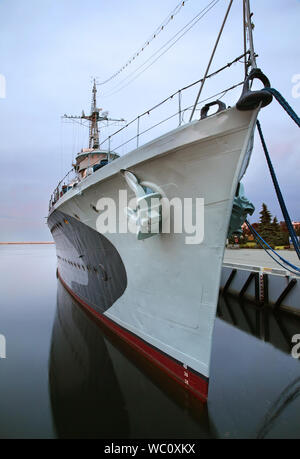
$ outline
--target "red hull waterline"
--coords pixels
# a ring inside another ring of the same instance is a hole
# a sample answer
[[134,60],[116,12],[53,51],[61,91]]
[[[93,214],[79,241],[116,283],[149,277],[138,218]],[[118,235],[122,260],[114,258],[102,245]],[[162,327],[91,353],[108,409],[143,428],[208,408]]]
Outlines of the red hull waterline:
[[82,306],[93,316],[97,319],[132,348],[157,366],[157,367],[203,402],[207,402],[208,390],[208,379],[195,372],[174,360],[170,357],[153,347],[137,336],[120,326],[104,315],[97,312],[71,290],[69,286],[64,281],[57,269],[57,276],[64,287],[75,300]]

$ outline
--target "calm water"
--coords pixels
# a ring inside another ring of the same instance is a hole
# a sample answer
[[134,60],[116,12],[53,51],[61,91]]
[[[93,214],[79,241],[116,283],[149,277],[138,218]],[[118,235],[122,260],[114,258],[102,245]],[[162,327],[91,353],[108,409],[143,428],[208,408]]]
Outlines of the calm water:
[[55,278],[56,260],[54,246],[1,246],[0,250],[1,258],[1,288],[0,333],[6,337],[7,359],[0,359],[0,438],[45,438],[68,437],[131,438],[300,438],[300,362],[290,356],[291,337],[300,332],[300,321],[290,316],[276,315],[249,305],[239,305],[232,300],[221,298],[214,333],[211,374],[208,405],[204,407],[181,389],[144,364],[104,334],[95,322],[90,319],[65,291]]

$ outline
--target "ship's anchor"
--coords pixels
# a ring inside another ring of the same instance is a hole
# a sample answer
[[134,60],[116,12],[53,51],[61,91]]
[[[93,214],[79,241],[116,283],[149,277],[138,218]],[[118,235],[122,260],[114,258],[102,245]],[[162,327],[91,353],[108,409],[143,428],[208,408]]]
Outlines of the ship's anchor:
[[[120,170],[128,185],[136,194],[137,204],[136,211],[126,206],[125,211],[131,222],[135,224],[137,228],[137,236],[138,240],[142,240],[158,234],[161,230],[162,212],[162,206],[161,204],[162,194],[154,191],[147,186],[144,188],[136,176],[131,172],[127,170]],[[148,192],[144,189],[146,188]]]

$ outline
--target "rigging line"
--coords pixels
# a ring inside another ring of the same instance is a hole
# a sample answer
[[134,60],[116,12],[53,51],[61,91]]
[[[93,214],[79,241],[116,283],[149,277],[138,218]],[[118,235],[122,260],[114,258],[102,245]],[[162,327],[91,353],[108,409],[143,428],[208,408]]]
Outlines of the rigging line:
[[[175,117],[176,116],[178,116],[179,112],[176,112],[163,120],[159,122],[139,133],[139,137],[140,136],[148,132],[158,126]],[[209,97],[198,102],[199,105],[221,94],[222,96],[220,97],[222,97],[229,91],[245,83],[241,82],[221,92],[215,94]],[[123,143],[119,145],[113,149],[115,151],[123,146],[124,146],[134,140],[137,136],[135,135]],[[100,145],[100,147],[110,138],[120,131],[117,131],[117,132],[111,135],[104,140]],[[182,112],[183,113],[193,107],[193,105],[183,109]],[[97,164],[97,160],[94,161],[96,162],[91,163],[91,166]],[[131,122],[129,123],[135,122],[137,118]]]
[[155,30],[149,37],[145,42],[128,60],[120,69],[108,78],[102,82],[97,85],[103,85],[110,81],[122,72],[134,60],[143,52],[146,47],[150,45],[150,44],[165,28],[174,18],[181,10],[188,0],[181,0],[173,10],[167,16],[163,21]]
[[[103,97],[108,97],[118,92],[127,86],[157,61],[161,57],[171,48],[193,27],[199,22],[199,20],[203,18],[220,0],[213,0],[204,8],[191,20],[163,45],[157,50],[142,64],[134,70],[131,74],[126,77],[107,93]],[[131,79],[131,80],[120,88],[118,87],[135,74],[143,67],[171,42],[185,29],[188,29],[180,35],[177,40],[176,40],[164,51],[152,62],[142,71],[135,77]]]
[[[198,102],[198,106],[199,105],[217,96],[221,95],[221,99],[228,92],[244,84],[244,81],[236,84],[224,90],[202,100]],[[127,127],[146,114],[150,114],[153,108],[145,112],[137,117],[131,121],[125,126],[120,129],[109,136],[102,142],[100,143],[99,148],[103,145],[111,138],[122,131]],[[161,124],[178,115],[180,113],[176,111],[176,113],[161,121],[140,133],[139,136],[147,132]],[[136,135],[134,136],[117,147],[113,149],[116,150],[125,145],[136,138]],[[186,112],[186,111],[191,109],[194,106],[192,105],[182,109],[182,113]],[[98,160],[96,160],[89,165],[92,166],[96,164]],[[158,104],[155,108],[161,104]],[[73,171],[71,169],[69,172]]]
[[[142,74],[170,49],[190,30],[215,6],[220,0],[213,0],[204,8],[190,21],[182,28],[151,56],[133,72],[125,78],[113,88],[110,90],[114,92],[109,92],[103,95],[103,97],[108,97],[118,92],[128,85]],[[140,69],[143,67],[180,34],[184,29],[185,31],[166,49],[152,62],[143,70],[139,74],[133,78],[127,83],[119,88],[117,88],[121,85],[132,76]]]
[[[247,52],[239,56],[232,61],[220,68],[212,73],[208,75],[207,75],[206,79],[208,79],[216,75],[227,68],[231,67],[234,63],[239,62],[240,62],[240,59],[246,56],[249,52],[248,50]],[[181,91],[188,89],[197,84],[202,82],[204,78],[202,78],[198,80],[189,85],[188,85],[183,88],[181,88]]]
[[[187,88],[189,88],[198,83],[198,81],[193,83],[185,88],[181,89],[176,92],[151,108],[142,113],[115,132],[105,139],[100,145],[100,146],[105,143],[108,139],[110,137],[114,136],[128,127],[140,118],[141,118],[147,114],[149,115],[151,112],[157,108],[162,105],[170,99],[171,99],[177,94]],[[210,99],[219,95],[222,97],[229,91],[234,89],[243,84],[244,84],[244,82],[240,82],[240,83],[234,85],[229,88],[226,89],[203,100],[198,102],[198,104],[202,103]],[[183,110],[185,111],[193,107],[193,105],[189,106]]]
[[[244,84],[244,81],[241,82],[236,84],[232,86],[227,89],[213,95],[205,99],[203,99],[200,101],[199,101],[197,105],[199,105],[215,97],[219,96],[221,97],[218,97],[219,100],[223,98],[228,92]],[[192,109],[194,105],[194,104],[187,107],[182,110],[183,116],[185,111],[186,113],[187,111]],[[201,110],[196,108],[195,112],[196,111]]]
[[[135,118],[129,122],[124,126],[123,126],[112,134],[106,137],[104,141],[100,143],[100,146],[104,144],[108,139],[108,138],[113,136],[122,131],[127,127],[132,124],[138,119],[148,114],[169,100],[170,100],[179,93],[183,92],[184,90],[189,89],[203,80],[204,79],[200,79],[180,89],[157,104],[151,108]],[[210,74],[206,77],[207,79],[214,76],[227,68],[231,67],[235,63],[245,56],[245,54],[239,56],[227,64],[215,71]],[[199,102],[198,104],[205,102],[212,98],[220,95],[219,99],[224,97],[226,93],[230,91],[244,83],[241,82],[213,95]],[[62,124],[69,124],[75,122],[85,127],[89,127],[89,125],[81,121],[74,120],[70,121],[62,119]],[[182,110],[182,114],[193,107],[192,105]],[[115,123],[110,125],[111,127],[119,123]],[[250,53],[248,50],[246,54]]]
[[[234,89],[239,86],[240,86],[245,83],[243,81],[221,92],[215,94],[209,97],[198,102],[198,106],[199,105],[217,96],[221,95],[220,99],[221,98],[224,97],[227,92]],[[148,132],[158,126],[173,118],[179,114],[180,112],[177,112],[162,120],[158,122],[150,127],[139,133],[139,137],[140,136]],[[136,138],[136,134],[135,136],[131,138],[127,141],[117,147],[114,148],[114,151],[118,149]],[[182,113],[189,110],[194,106],[192,105],[181,110],[181,114]],[[107,139],[103,142],[104,143]]]
[[[230,87],[224,90],[209,97],[198,102],[198,106],[199,105],[217,96],[221,95],[222,98],[229,91],[234,89],[243,84],[244,84],[244,81],[243,81]],[[105,139],[100,145],[101,146],[110,138],[117,134],[124,129],[134,122],[139,118],[148,113],[149,114],[154,109],[150,109],[150,110],[141,115],[137,117],[126,125],[126,126],[117,131]],[[173,117],[177,116],[180,112],[176,112],[176,113],[161,121],[142,132],[138,135],[141,135],[147,132],[153,128],[167,121]],[[123,144],[115,148],[116,149],[125,144],[131,141],[136,138],[136,135],[130,139]],[[183,109],[182,108],[182,112],[189,110],[194,106],[192,105]]]
[[[150,114],[150,112],[165,102],[169,99],[172,99],[180,90],[178,91],[166,99],[162,102],[158,104],[129,122],[124,126],[122,127],[117,131],[107,137],[104,141],[100,143],[99,147],[100,147],[111,138],[128,127],[130,125],[146,114]],[[199,105],[204,102],[219,95],[222,97],[228,92],[244,84],[244,81],[241,82],[232,86],[231,87],[224,90],[209,97],[198,102],[198,106]],[[60,185],[67,177],[72,171],[73,173],[73,168],[66,173],[66,174],[63,178],[58,184],[55,189],[57,189]],[[192,108],[194,106],[192,105],[182,110],[182,113]],[[95,165],[97,162],[96,160],[95,162],[91,164],[91,166]],[[178,115],[178,112],[171,116],[171,117]]]
[[211,65],[218,45],[228,17],[233,1],[234,0],[230,0],[224,19],[222,24],[211,56],[206,70],[205,75],[202,82],[198,93],[196,99],[194,107],[191,114],[189,122],[190,121],[191,123],[197,104],[203,89],[206,79],[208,73]]

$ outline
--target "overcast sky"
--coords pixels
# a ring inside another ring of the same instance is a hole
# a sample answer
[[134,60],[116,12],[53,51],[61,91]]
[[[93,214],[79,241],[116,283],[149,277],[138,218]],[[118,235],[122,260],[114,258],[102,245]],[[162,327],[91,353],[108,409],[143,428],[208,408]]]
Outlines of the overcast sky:
[[[46,224],[49,197],[59,179],[70,169],[73,157],[79,149],[86,146],[87,133],[84,127],[62,123],[61,117],[64,113],[81,114],[81,110],[89,111],[91,96],[91,77],[96,77],[101,82],[114,74],[145,41],[178,3],[178,0],[0,0],[0,73],[6,79],[6,98],[0,98],[0,129],[1,181],[0,210],[1,227],[0,240],[52,240]],[[109,111],[111,117],[130,120],[180,88],[198,79],[203,75],[216,36],[229,1],[222,0],[172,48],[144,73],[121,91],[109,96],[127,76],[146,60],[209,3],[209,0],[187,0],[185,5],[165,29],[129,67],[106,85],[98,86],[99,106]],[[271,81],[272,86],[279,90],[294,108],[296,112],[300,113],[300,97],[293,97],[293,78],[300,77],[299,42],[300,0],[252,0],[255,27],[254,36],[259,65]],[[300,220],[299,197],[299,177],[300,153],[298,129],[275,101],[259,115],[286,202],[293,220]],[[272,213],[282,220],[261,147],[257,138],[254,153],[244,181],[246,193],[257,208],[253,221],[257,220],[262,201],[266,202]],[[241,0],[235,1],[211,70],[218,68],[243,53]],[[243,80],[243,65],[238,63],[219,77],[208,82],[202,97],[207,97]],[[223,98],[227,103],[234,104],[240,93],[239,89],[230,96]]]

